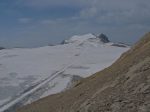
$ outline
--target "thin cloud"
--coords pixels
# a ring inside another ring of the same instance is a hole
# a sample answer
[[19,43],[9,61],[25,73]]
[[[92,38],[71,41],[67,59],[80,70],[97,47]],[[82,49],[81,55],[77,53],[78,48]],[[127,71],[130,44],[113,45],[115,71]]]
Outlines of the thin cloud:
[[92,2],[89,0],[17,0],[17,4],[26,6],[34,8],[44,8],[42,9],[49,7],[54,7],[69,6],[74,6],[79,7],[88,6],[86,5]]
[[26,23],[31,23],[32,21],[32,19],[30,18],[19,18],[18,21],[19,23],[28,24]]
[[99,23],[103,24],[105,23],[109,24],[107,23],[113,24],[113,23],[125,25],[130,24],[148,24],[146,23],[150,22],[150,12],[149,14],[150,8],[150,1],[146,0],[145,1],[137,0],[95,0],[95,1],[91,6],[86,8],[82,10],[81,9],[80,16],[82,18],[87,19],[91,18]]

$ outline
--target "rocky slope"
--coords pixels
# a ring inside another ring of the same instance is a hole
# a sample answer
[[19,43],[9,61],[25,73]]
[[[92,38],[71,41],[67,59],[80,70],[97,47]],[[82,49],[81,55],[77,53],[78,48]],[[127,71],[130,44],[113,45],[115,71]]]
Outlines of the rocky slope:
[[66,91],[59,94],[49,96],[31,104],[21,108],[16,112],[149,112],[150,110],[150,33],[148,33],[128,51],[121,56],[113,65],[97,73],[90,77],[84,79],[79,82],[71,89]]

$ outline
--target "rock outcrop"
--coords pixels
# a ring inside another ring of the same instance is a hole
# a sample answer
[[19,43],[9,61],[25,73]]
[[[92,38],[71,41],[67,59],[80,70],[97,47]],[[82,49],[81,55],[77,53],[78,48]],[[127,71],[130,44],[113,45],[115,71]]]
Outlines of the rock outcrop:
[[98,38],[101,39],[102,42],[106,43],[110,42],[108,38],[105,34],[104,35],[103,33],[99,35]]

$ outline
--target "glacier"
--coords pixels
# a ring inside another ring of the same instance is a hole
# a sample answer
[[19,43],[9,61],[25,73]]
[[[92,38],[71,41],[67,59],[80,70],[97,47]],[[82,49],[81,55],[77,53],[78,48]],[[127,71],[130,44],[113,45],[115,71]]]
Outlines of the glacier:
[[47,46],[36,48],[22,48],[4,49],[0,51],[0,112],[1,112],[20,102],[21,102],[21,105],[27,104],[49,95],[58,93],[66,90],[73,79],[74,76],[77,76],[83,78],[87,77],[109,66],[118,59],[123,52],[124,52],[131,48],[128,46],[124,47],[114,46],[113,42],[104,43],[101,39],[96,36],[92,34],[86,34],[84,35],[79,35],[74,36],[67,40],[64,41],[66,43],[53,46]]

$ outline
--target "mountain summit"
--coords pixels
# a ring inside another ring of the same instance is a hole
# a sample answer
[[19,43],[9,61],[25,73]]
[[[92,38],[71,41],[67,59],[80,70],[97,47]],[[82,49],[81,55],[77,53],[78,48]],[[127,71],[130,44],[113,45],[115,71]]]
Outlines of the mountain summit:
[[80,81],[71,89],[62,93],[50,96],[47,97],[31,104],[24,107],[17,111],[20,112],[75,112],[149,112],[150,108],[150,33],[148,33],[128,51],[121,56],[116,62],[109,67],[97,73],[90,77],[84,79]]
[[98,36],[95,35],[91,33],[88,34],[81,35],[77,35],[73,36],[72,37],[68,39],[63,41],[62,44],[77,43],[94,42],[99,43],[106,43],[110,42],[107,36],[103,34],[101,34]]

